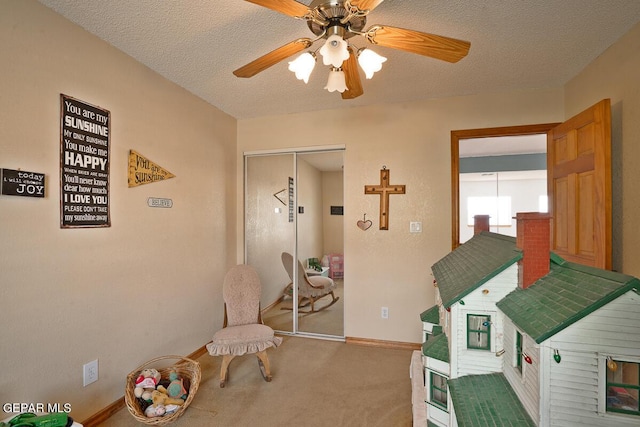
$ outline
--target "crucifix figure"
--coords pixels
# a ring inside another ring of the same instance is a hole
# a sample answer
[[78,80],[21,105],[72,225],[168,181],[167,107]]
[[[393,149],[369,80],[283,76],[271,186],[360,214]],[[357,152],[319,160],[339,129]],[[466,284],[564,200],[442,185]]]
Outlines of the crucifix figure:
[[390,185],[389,182],[390,171],[384,165],[383,168],[380,172],[380,185],[365,185],[365,194],[376,194],[380,195],[380,223],[379,230],[388,230],[389,220],[389,194],[405,194],[405,185]]

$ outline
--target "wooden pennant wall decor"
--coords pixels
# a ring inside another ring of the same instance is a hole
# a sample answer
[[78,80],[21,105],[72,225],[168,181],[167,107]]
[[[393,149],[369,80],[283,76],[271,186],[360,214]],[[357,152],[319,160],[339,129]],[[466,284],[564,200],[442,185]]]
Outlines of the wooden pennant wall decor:
[[134,150],[130,150],[129,161],[128,188],[165,180],[175,177],[175,175],[146,158]]

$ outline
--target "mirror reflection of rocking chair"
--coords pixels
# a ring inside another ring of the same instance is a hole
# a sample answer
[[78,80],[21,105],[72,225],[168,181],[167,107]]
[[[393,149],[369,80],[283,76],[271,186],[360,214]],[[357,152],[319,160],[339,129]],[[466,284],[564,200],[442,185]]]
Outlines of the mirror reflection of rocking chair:
[[[308,276],[301,262],[298,260],[297,264],[298,286],[298,308],[309,307],[311,308],[305,311],[299,310],[300,313],[313,313],[324,310],[337,302],[340,298],[335,296],[334,291],[336,286],[334,281],[331,278],[322,276]],[[287,296],[293,296],[293,284],[294,280],[293,271],[293,256],[287,252],[283,252],[281,256],[283,265],[289,276],[291,282],[285,289],[284,294]],[[332,301],[316,310],[315,302],[326,296],[331,296]]]
[[270,382],[272,378],[270,371],[270,365],[266,350],[271,347],[278,347],[282,342],[282,338],[274,335],[274,331],[269,327],[263,324],[260,313],[260,306],[261,284],[257,273],[253,267],[241,264],[234,267],[225,275],[223,286],[224,312],[224,323],[223,328],[215,333],[212,341],[205,346],[211,356],[223,356],[220,373],[220,387],[225,387],[228,380],[228,367],[234,357],[246,354],[256,354],[260,370],[265,381]]

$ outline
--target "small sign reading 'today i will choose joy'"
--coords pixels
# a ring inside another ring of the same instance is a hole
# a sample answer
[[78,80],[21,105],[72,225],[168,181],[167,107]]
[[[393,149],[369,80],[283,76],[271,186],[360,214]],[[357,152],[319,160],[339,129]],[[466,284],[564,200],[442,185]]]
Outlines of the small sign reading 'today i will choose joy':
[[0,194],[29,197],[44,198],[45,194],[45,175],[40,173],[8,169],[0,169]]

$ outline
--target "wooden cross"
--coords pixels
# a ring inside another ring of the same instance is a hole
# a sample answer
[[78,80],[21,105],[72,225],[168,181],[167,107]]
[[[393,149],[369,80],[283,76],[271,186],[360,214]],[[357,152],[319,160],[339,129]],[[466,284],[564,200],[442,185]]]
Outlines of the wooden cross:
[[379,230],[388,230],[389,218],[389,194],[405,194],[405,185],[396,185],[390,186],[389,181],[390,172],[385,166],[380,172],[380,185],[365,185],[365,194],[376,194],[380,195],[380,223]]

